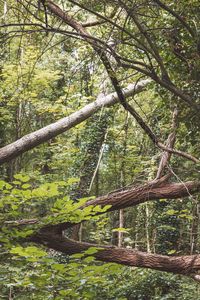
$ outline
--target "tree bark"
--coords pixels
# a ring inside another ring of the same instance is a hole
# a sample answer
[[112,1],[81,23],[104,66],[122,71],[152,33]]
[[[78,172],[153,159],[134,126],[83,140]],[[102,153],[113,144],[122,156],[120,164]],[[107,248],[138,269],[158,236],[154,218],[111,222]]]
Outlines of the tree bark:
[[[106,212],[113,211],[129,207],[135,206],[141,203],[152,200],[167,199],[175,199],[189,196],[196,193],[200,190],[200,182],[191,182],[191,181],[183,183],[163,183],[162,180],[164,179],[159,179],[161,180],[153,181],[148,184],[139,187],[135,187],[129,190],[121,191],[114,192],[105,196],[99,197],[93,200],[88,201],[82,208],[87,207],[91,205],[94,206],[98,205],[102,207],[110,205]],[[43,228],[45,232],[46,231],[51,230],[57,233],[61,233],[62,231],[67,229],[75,225],[74,223],[64,222],[66,223],[62,223],[54,225],[49,225]],[[96,214],[100,214],[99,212]]]
[[[26,135],[14,142],[0,149],[0,164],[2,164],[37,146],[62,133],[79,124],[88,118],[104,106],[108,106],[113,105],[118,102],[118,97],[116,93],[111,93],[110,95],[104,96],[89,104],[84,107],[78,111],[51,124],[36,131]],[[131,84],[126,88],[123,91],[125,97],[129,97],[134,95],[142,91],[147,85],[151,80],[147,79],[134,84]]]
[[47,247],[63,253],[69,255],[79,253],[85,251],[91,247],[96,247],[97,252],[92,255],[98,260],[105,262],[110,262],[135,267],[139,267],[148,268],[152,269],[180,274],[188,275],[194,273],[200,269],[200,255],[183,256],[177,257],[167,256],[142,252],[123,248],[118,248],[107,246],[101,246],[87,243],[79,242],[60,236],[56,235],[52,235],[47,233],[42,233],[44,234],[39,234],[31,238],[31,241],[36,243],[43,244]]

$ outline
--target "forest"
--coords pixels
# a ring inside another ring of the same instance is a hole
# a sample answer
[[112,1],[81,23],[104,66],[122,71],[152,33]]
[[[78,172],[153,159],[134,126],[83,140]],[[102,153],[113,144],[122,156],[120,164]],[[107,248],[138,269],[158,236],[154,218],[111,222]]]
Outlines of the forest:
[[0,222],[0,299],[21,300],[194,300],[200,299],[200,136],[200,0],[0,0]]

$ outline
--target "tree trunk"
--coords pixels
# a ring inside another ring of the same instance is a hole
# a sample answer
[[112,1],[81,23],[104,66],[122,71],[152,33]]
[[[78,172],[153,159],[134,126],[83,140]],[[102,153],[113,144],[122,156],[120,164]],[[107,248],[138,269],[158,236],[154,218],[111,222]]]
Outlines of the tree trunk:
[[65,254],[70,255],[78,253],[85,251],[91,247],[96,247],[97,252],[92,255],[98,260],[105,262],[111,262],[125,265],[135,267],[140,267],[153,269],[163,271],[186,275],[193,274],[200,269],[200,255],[183,256],[177,257],[168,256],[146,253],[138,251],[131,250],[123,248],[117,248],[108,246],[96,245],[87,243],[83,243],[79,242],[56,235],[51,235],[47,233],[42,233],[44,234],[39,234],[33,237],[29,240],[36,243],[43,244],[48,247],[61,252]]
[[[2,164],[37,146],[62,133],[79,124],[90,117],[92,115],[104,106],[108,106],[117,103],[118,97],[116,93],[111,93],[110,95],[104,96],[89,104],[84,107],[83,108],[67,117],[63,118],[58,121],[29,134],[24,136],[18,140],[0,149],[0,164]],[[135,84],[130,85],[125,89],[123,90],[125,98],[133,95],[142,91],[151,80],[144,80]]]

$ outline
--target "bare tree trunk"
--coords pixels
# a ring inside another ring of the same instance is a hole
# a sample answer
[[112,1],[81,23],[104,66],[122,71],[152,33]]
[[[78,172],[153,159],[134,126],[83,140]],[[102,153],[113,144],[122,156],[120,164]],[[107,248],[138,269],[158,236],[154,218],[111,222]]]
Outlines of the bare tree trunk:
[[155,245],[157,236],[157,232],[155,227],[153,230],[152,237],[152,251],[155,255],[156,252],[156,248]]
[[194,203],[194,206],[192,212],[192,222],[190,232],[190,254],[191,254],[195,253],[197,246],[198,238],[199,214],[199,205],[198,203]]
[[[0,164],[2,164],[39,145],[60,134],[69,130],[69,129],[74,127],[90,117],[92,115],[104,106],[113,105],[118,102],[118,97],[116,93],[112,93],[106,96],[103,96],[92,103],[89,104],[72,114],[40,129],[24,136],[18,140],[0,149]],[[140,92],[146,87],[150,80],[145,80],[134,84],[130,84],[127,88],[123,90],[125,98]]]
[[138,242],[139,238],[139,220],[138,215],[137,213],[136,219],[135,234],[135,239],[134,248],[137,250],[139,250],[139,246]]
[[[123,155],[121,167],[121,188],[125,186],[126,186],[126,181],[125,166],[125,162],[127,151],[127,147],[128,129],[128,114],[126,117],[124,128],[125,133],[124,137],[123,146]],[[121,208],[119,211],[119,228],[123,228],[124,226],[124,212]],[[123,243],[123,233],[124,232],[120,231],[118,233],[118,247],[122,247]]]
[[146,220],[145,228],[146,230],[146,237],[147,249],[147,253],[151,253],[150,239],[149,228],[149,210],[148,203],[145,203]]
[[[124,227],[124,212],[122,208],[119,212],[119,227],[122,228]],[[118,234],[118,247],[122,247],[123,243],[123,232],[119,231]]]

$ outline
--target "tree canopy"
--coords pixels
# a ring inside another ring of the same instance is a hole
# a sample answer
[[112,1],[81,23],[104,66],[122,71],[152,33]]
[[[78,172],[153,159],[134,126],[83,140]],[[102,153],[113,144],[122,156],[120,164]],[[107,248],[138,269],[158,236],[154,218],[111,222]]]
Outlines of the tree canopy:
[[1,224],[0,245],[0,282],[2,299],[129,299],[198,299],[200,275],[199,179],[200,165],[199,130],[200,90],[200,9],[198,0],[177,1],[165,0],[119,0],[109,1],[83,0],[77,1],[43,0],[2,0],[0,4],[2,9],[0,28],[1,53],[0,64],[0,192],[0,220]]

